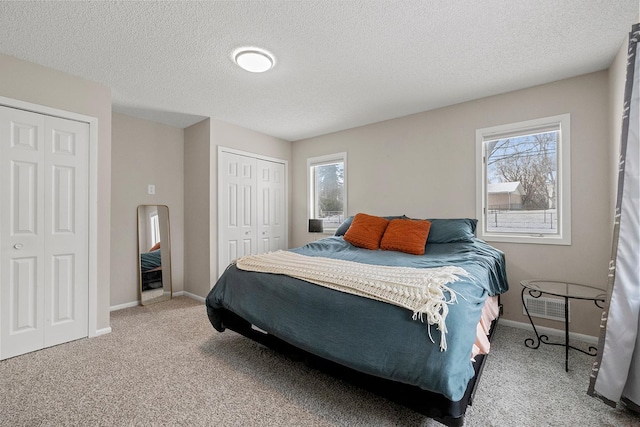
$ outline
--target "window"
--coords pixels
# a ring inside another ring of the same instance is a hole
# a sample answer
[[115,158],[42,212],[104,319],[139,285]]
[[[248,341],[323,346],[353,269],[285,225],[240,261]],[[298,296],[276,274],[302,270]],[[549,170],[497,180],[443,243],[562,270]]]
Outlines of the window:
[[151,241],[151,247],[155,246],[161,240],[160,235],[159,224],[159,220],[157,210],[149,215],[149,221]]
[[322,219],[324,231],[335,230],[344,220],[347,212],[346,181],[347,171],[346,162],[347,156],[344,152],[331,155],[311,158],[307,160],[308,172],[308,186],[309,192],[308,215],[309,219]]
[[571,245],[570,166],[570,114],[563,115],[476,130],[477,158],[477,191],[476,208],[479,221],[477,233],[479,237],[488,241]]

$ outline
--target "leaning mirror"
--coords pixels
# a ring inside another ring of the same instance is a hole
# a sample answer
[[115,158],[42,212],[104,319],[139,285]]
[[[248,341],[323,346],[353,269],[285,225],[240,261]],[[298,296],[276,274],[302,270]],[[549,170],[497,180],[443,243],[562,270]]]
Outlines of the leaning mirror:
[[169,208],[165,205],[139,205],[137,211],[138,227],[138,255],[140,299],[142,306],[170,299],[172,298],[171,268],[171,249],[169,219]]

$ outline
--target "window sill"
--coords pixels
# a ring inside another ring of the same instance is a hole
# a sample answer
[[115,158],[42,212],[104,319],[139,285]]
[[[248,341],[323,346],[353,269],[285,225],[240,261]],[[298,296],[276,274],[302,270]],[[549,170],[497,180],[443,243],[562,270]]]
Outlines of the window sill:
[[484,233],[478,232],[478,238],[488,242],[514,243],[552,245],[560,245],[571,246],[571,238],[555,235],[525,234],[504,234]]

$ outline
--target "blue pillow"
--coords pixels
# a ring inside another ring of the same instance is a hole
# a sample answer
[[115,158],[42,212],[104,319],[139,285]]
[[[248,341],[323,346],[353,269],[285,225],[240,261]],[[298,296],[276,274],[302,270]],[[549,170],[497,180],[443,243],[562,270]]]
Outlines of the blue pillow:
[[[334,235],[335,236],[341,236],[345,235],[350,226],[353,220],[354,216],[349,216],[337,229]],[[403,218],[408,218],[404,215],[399,215],[401,216],[385,216],[384,218],[388,219],[389,220]]]
[[426,244],[433,243],[448,243],[468,241],[472,241],[475,236],[475,231],[477,223],[477,219],[461,218],[457,219],[429,219],[431,226]]
[[354,218],[354,216],[349,216],[337,229],[334,235],[337,236],[342,236],[347,233],[346,232],[350,226]]

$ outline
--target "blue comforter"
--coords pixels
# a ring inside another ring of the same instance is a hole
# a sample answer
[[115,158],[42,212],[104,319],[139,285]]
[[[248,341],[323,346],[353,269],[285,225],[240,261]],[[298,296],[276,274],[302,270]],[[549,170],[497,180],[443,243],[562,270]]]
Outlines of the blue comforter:
[[161,266],[162,265],[161,260],[161,248],[150,252],[140,253],[141,261],[141,268],[142,272],[145,272]]
[[440,333],[433,325],[430,330],[434,343],[429,337],[429,325],[412,319],[412,312],[404,308],[358,296],[347,294],[286,276],[242,271],[231,265],[224,273],[208,295],[206,302],[209,319],[218,331],[224,331],[221,309],[230,310],[267,332],[304,350],[362,372],[412,385],[441,394],[454,402],[461,399],[474,372],[470,357],[483,304],[488,295],[497,295],[508,290],[503,253],[478,239],[455,243],[427,244],[425,254],[420,256],[391,251],[374,251],[354,247],[340,236],[326,238],[292,250],[299,254],[340,259],[364,263],[422,268],[454,265],[464,268],[471,276],[449,285],[458,294],[458,302],[449,306],[447,319],[447,351],[439,351]]

